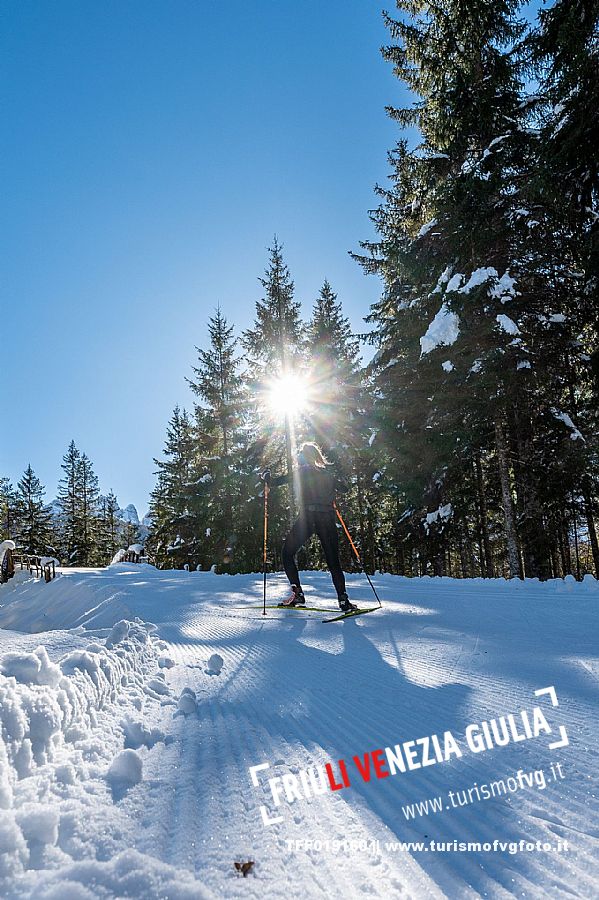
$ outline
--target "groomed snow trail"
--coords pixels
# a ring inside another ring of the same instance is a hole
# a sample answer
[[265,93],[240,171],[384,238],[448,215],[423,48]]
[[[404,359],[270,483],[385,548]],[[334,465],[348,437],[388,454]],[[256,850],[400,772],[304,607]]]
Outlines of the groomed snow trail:
[[[599,590],[594,579],[548,583],[378,577],[384,610],[352,620],[323,625],[320,614],[251,609],[262,598],[260,576],[217,576],[210,573],[158,572],[147,566],[119,565],[108,569],[70,572],[50,585],[23,585],[0,597],[0,628],[39,633],[20,636],[27,650],[43,642],[54,660],[65,643],[64,631],[41,634],[40,629],[77,628],[73,641],[95,640],[124,615],[155,623],[174,666],[164,670],[169,696],[144,708],[145,724],[169,736],[143,752],[143,781],[115,794],[105,788],[103,824],[111,854],[130,850],[173,867],[186,881],[171,883],[171,897],[212,895],[218,897],[591,897],[597,894],[597,706],[598,687],[597,627]],[[546,735],[385,778],[363,782],[353,768],[350,788],[274,807],[270,793],[251,784],[249,767],[268,762],[268,777],[321,765],[448,730],[462,742],[467,725],[543,704],[553,726],[565,725],[570,744],[550,751]],[[547,774],[558,761],[564,778],[494,797],[406,819],[410,805],[427,800],[463,790],[542,769]],[[569,851],[432,852],[429,841],[521,841],[569,842]],[[330,608],[333,594],[326,573],[306,573],[303,579],[309,604]],[[197,711],[185,716],[174,705],[185,687],[196,691]],[[358,576],[349,578],[350,595],[368,601],[368,584]],[[534,696],[535,689],[555,686],[559,708]],[[268,581],[271,603],[286,593],[281,575]],[[207,659],[216,652],[225,661],[219,675],[207,675]],[[264,804],[284,821],[265,828],[259,809]],[[241,879],[232,863],[254,859],[254,872]],[[366,850],[326,846],[342,840],[368,843]],[[395,847],[398,842],[423,842],[422,850]]]

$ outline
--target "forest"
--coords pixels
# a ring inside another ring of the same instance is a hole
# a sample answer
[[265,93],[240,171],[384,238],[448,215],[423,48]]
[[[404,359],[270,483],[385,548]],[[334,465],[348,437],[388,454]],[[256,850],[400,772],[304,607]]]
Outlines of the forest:
[[[409,107],[387,109],[398,126],[398,143],[389,151],[390,180],[377,188],[378,206],[369,213],[378,236],[353,253],[357,263],[383,283],[380,299],[368,312],[364,336],[353,334],[340,299],[326,279],[315,294],[311,318],[304,322],[280,241],[273,241],[252,328],[237,334],[219,307],[208,323],[210,342],[201,348],[189,382],[197,400],[192,411],[176,408],[170,421],[151,506],[153,549],[162,566],[215,565],[224,572],[259,569],[263,515],[258,474],[265,466],[282,473],[292,466],[294,444],[313,439],[351,482],[351,490],[338,501],[368,569],[418,576],[549,578],[599,572],[597,472],[598,324],[598,101],[599,85],[597,5],[589,2],[557,2],[528,25],[520,2],[427,4],[400,0],[398,17],[385,16],[390,40],[382,55],[415,99]],[[282,489],[270,496],[271,563],[279,567],[278,549],[293,499]],[[308,567],[323,564],[315,542],[299,562]],[[363,364],[359,339],[372,345],[373,358]],[[352,567],[351,549],[345,546],[344,565]]]
[[[368,570],[415,576],[537,578],[599,576],[597,442],[599,380],[598,247],[599,45],[597,4],[586,0],[553,3],[529,23],[523,3],[398,0],[396,17],[385,15],[389,41],[381,55],[414,99],[408,107],[386,109],[397,125],[397,142],[389,151],[388,183],[376,187],[376,207],[369,212],[376,237],[349,248],[357,265],[381,282],[380,299],[366,312],[363,333],[354,334],[335,288],[322,276],[312,298],[299,298],[278,236],[255,270],[263,269],[252,327],[240,330],[226,318],[226,298],[217,298],[188,381],[195,399],[191,410],[176,406],[168,423],[163,451],[156,459],[157,482],[151,497],[148,551],[160,567],[216,567],[217,572],[257,572],[262,564],[263,513],[261,470],[283,474],[292,468],[296,446],[314,439],[351,486],[338,503]],[[84,460],[66,458],[60,545],[69,560],[106,558],[106,525],[98,529],[98,495],[90,506]],[[280,568],[279,549],[295,499],[282,487],[269,496],[269,563]],[[319,568],[323,562],[316,542],[299,557],[301,566]],[[11,485],[2,488],[4,535]],[[354,557],[343,543],[343,564],[350,571]],[[302,319],[302,300],[313,303],[310,318]]]

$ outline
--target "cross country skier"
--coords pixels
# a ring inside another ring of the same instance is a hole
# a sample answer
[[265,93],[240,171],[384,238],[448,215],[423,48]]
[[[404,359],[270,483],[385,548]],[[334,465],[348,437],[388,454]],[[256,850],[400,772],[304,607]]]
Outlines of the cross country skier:
[[[348,488],[331,473],[329,464],[316,444],[309,442],[302,445],[297,455],[298,466],[291,475],[297,486],[298,517],[285,538],[282,549],[282,559],[284,568],[291,585],[292,592],[289,598],[279,605],[292,607],[305,606],[305,598],[300,582],[295,555],[313,533],[319,537],[338,597],[338,603],[343,613],[358,609],[349,600],[346,590],[345,578],[340,564],[334,503],[336,491],[343,491]],[[280,485],[290,480],[289,475],[271,479],[270,471],[266,470],[261,477],[267,484]]]

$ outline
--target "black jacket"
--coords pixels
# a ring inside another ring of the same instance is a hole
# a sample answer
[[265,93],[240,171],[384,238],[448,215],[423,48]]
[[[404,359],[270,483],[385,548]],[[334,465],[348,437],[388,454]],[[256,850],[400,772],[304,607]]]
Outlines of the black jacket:
[[333,473],[330,468],[323,468],[307,465],[302,465],[293,470],[291,477],[285,475],[271,480],[271,485],[281,485],[293,481],[300,513],[305,512],[327,512],[333,510],[333,503],[337,494],[346,492],[348,488],[347,484]]

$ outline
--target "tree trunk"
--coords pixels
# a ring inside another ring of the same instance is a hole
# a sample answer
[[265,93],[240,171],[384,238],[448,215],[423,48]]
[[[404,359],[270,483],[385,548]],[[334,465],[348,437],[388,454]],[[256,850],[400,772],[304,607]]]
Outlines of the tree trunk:
[[543,581],[551,576],[548,536],[543,521],[543,513],[539,499],[532,431],[532,424],[524,402],[519,406],[515,406],[512,411],[515,425],[515,434],[518,452],[518,463],[516,469],[516,484],[520,515],[520,532],[525,574],[529,577],[537,577]]
[[[495,577],[488,527],[488,513],[480,453],[478,451],[475,455],[475,469],[480,521],[480,526],[485,558],[484,565],[485,568],[484,575],[489,578]],[[481,561],[481,570],[482,568],[482,559]]]
[[593,561],[595,572],[595,577],[599,579],[599,546],[595,524],[593,511],[592,494],[589,478],[585,477],[583,480],[582,492],[584,503],[584,508],[592,554]]
[[522,578],[518,546],[518,542],[508,462],[505,435],[502,423],[497,419],[495,426],[495,441],[500,478],[505,524],[509,573],[510,578]]
[[570,548],[568,531],[565,519],[560,515],[558,531],[559,537],[560,556],[561,558],[563,577],[572,573],[572,569]]

